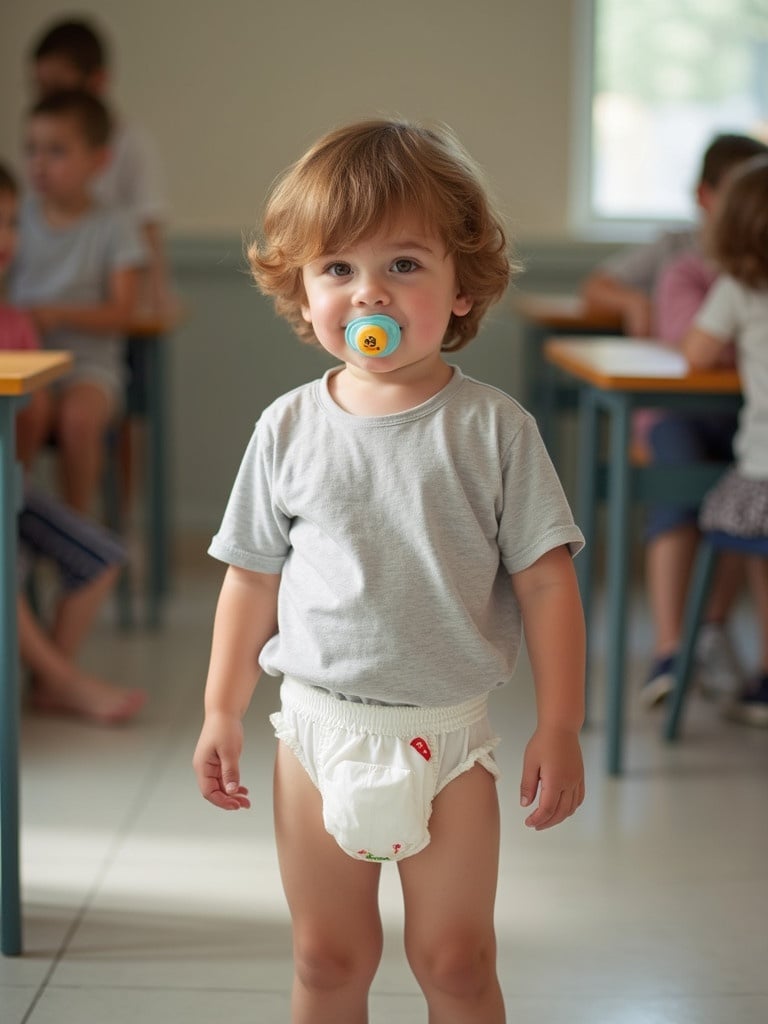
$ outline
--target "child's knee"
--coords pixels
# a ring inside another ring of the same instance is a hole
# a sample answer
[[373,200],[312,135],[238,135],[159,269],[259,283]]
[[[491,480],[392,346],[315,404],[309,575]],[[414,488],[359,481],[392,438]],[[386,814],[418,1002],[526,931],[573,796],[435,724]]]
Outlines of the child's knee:
[[472,1000],[480,998],[496,980],[494,936],[480,936],[472,929],[459,929],[452,933],[443,932],[435,935],[433,940],[414,941],[406,945],[409,962],[419,983],[426,992],[438,992],[455,999]]
[[330,992],[350,987],[369,986],[377,969],[382,949],[381,936],[372,934],[368,942],[360,942],[357,935],[354,942],[343,943],[335,942],[323,934],[310,935],[294,934],[294,966],[297,978],[305,989],[316,992]]

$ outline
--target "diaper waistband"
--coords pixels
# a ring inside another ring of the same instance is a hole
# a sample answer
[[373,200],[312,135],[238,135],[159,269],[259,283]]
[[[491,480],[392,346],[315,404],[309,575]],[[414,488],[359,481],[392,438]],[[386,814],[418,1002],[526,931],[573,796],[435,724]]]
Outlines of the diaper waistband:
[[371,705],[341,700],[329,693],[288,677],[284,677],[280,690],[283,707],[303,713],[319,724],[359,733],[370,733],[382,736],[407,736],[425,732],[445,734],[472,725],[487,716],[488,696],[482,695],[457,705],[433,707],[420,707]]

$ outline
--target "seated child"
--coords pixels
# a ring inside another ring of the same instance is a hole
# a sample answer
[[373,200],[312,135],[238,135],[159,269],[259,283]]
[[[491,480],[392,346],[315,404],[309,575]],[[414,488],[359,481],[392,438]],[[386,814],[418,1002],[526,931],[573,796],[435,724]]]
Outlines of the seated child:
[[[650,507],[646,530],[646,578],[654,631],[654,655],[641,691],[641,700],[649,707],[664,698],[673,685],[675,656],[680,639],[687,587],[698,541],[697,508],[683,503],[656,502]],[[706,152],[698,194],[702,221],[696,245],[670,259],[660,271],[653,300],[657,336],[665,344],[677,349],[720,272],[710,252],[711,225],[730,173],[743,162],[768,150],[761,142],[743,136],[718,136]],[[654,463],[668,465],[730,460],[737,416],[719,413],[699,414],[645,410],[635,415],[634,434]],[[737,555],[725,554],[720,560],[705,619],[696,644],[696,679],[704,692],[714,697],[731,696],[742,686],[742,670],[724,625],[743,580],[743,562]],[[723,346],[720,359],[733,362],[732,346]]]
[[[768,156],[760,156],[743,163],[728,179],[726,192],[716,214],[713,235],[713,251],[723,273],[708,295],[684,341],[684,352],[693,367],[706,368],[717,364],[730,341],[735,340],[745,400],[734,445],[736,464],[707,495],[699,517],[702,530],[721,531],[741,538],[768,537]],[[762,643],[760,668],[756,678],[737,699],[726,704],[727,716],[747,724],[768,727],[768,560],[752,555],[747,562],[753,591],[756,598]]]
[[12,270],[11,294],[15,304],[27,309],[39,330],[45,347],[71,350],[76,358],[73,370],[49,391],[46,431],[55,433],[58,442],[63,498],[77,511],[89,512],[102,471],[105,434],[120,409],[124,388],[124,334],[130,324],[135,304],[138,269],[145,258],[136,228],[127,212],[99,206],[90,196],[90,184],[107,159],[110,122],[108,111],[98,99],[82,91],[55,93],[37,103],[28,117],[26,132],[26,159],[28,179],[32,191],[21,207],[19,256]]
[[[165,251],[164,224],[166,205],[158,156],[146,134],[121,114],[113,118],[114,123],[107,162],[92,182],[93,195],[101,204],[127,207],[134,216],[143,236],[147,253],[147,283],[142,289],[142,300],[152,309],[163,311],[173,305]],[[38,99],[62,89],[84,90],[103,100],[108,93],[110,82],[109,50],[105,40],[90,21],[65,19],[48,26],[32,46],[29,57],[31,78]]]
[[[27,485],[19,518],[19,594],[17,604],[20,654],[31,673],[31,702],[37,709],[78,715],[100,723],[118,723],[133,718],[147,700],[144,690],[119,687],[81,669],[75,658],[93,620],[115,582],[126,553],[118,541],[98,525],[84,519],[54,499]],[[50,632],[39,622],[23,594],[26,576],[33,558],[39,557],[53,560],[62,576],[63,592],[56,605]],[[0,281],[4,276],[16,248],[18,195],[15,180],[5,167],[0,164]],[[19,310],[0,302],[0,350],[38,348],[36,331],[29,318]],[[19,453],[30,448],[28,434],[37,430],[37,414],[27,415],[34,406],[34,397],[16,416]]]
[[[582,285],[582,293],[590,304],[618,312],[622,316],[625,334],[635,337],[654,337],[657,329],[654,313],[654,294],[662,269],[670,260],[683,253],[698,249],[700,242],[699,229],[693,227],[664,232],[651,243],[627,249],[610,258],[589,275]],[[764,145],[751,137],[735,134],[722,134],[714,138],[703,155],[699,180],[696,187],[696,203],[706,218],[712,207],[716,192],[725,172],[735,163],[764,151]],[[681,327],[684,331],[690,319]]]

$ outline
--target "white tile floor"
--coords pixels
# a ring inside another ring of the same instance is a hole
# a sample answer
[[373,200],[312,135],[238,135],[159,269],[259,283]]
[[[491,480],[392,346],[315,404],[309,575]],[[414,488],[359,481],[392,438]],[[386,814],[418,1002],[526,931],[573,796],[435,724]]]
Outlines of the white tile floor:
[[[266,713],[276,705],[276,687],[269,679],[260,686],[248,719],[244,775],[255,799],[253,811],[235,816],[218,812],[198,797],[189,762],[200,720],[200,700],[219,573],[215,564],[189,558],[179,568],[167,625],[160,633],[118,634],[108,622],[98,628],[88,656],[94,668],[150,687],[154,699],[140,724],[110,731],[62,720],[26,717],[23,730],[23,867],[25,955],[0,960],[0,1021],[5,1024],[165,1024],[169,1021],[283,1024],[289,1020],[290,936],[272,842],[270,780],[273,745]],[[503,844],[498,906],[499,966],[510,1021],[543,1024],[761,1024],[768,1022],[768,733],[722,722],[711,705],[693,701],[682,745],[671,749],[659,740],[659,717],[632,710],[625,777],[611,781],[603,775],[604,745],[599,721],[584,737],[589,787],[588,800],[575,818],[551,832],[532,834],[523,828],[516,798],[521,749],[534,718],[528,669],[521,668],[516,685],[493,699],[493,716],[504,739],[498,754],[502,768]],[[384,869],[381,900],[386,932],[385,952],[371,999],[371,1021],[376,1024],[425,1022],[425,1008],[400,951],[401,909],[395,871]],[[641,618],[633,637],[633,676],[640,674],[645,640]]]

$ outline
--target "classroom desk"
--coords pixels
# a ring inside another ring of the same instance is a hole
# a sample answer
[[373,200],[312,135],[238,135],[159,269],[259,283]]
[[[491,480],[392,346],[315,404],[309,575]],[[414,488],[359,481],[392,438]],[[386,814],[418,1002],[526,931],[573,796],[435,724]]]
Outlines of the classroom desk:
[[617,313],[587,304],[581,296],[573,294],[523,293],[515,297],[513,305],[522,322],[523,338],[522,382],[520,401],[536,415],[540,430],[549,450],[553,450],[555,443],[555,426],[558,410],[575,405],[574,386],[568,381],[555,381],[547,372],[543,351],[545,340],[554,334],[583,335],[616,335],[621,333],[622,323]]
[[[168,363],[167,336],[181,320],[180,310],[161,315],[145,312],[138,314],[129,331],[128,344],[133,347],[134,356],[142,360],[141,388],[129,389],[127,415],[144,418],[147,433],[145,451],[146,460],[144,482],[145,505],[144,522],[147,550],[147,565],[145,599],[147,624],[151,626],[160,625],[163,600],[168,591],[170,572],[170,529],[168,440],[169,436]],[[127,595],[122,606],[130,608]]]
[[19,843],[19,799],[18,766],[20,703],[16,598],[17,515],[21,498],[21,479],[15,456],[15,415],[30,393],[57,378],[71,367],[72,361],[69,353],[50,351],[2,351],[0,356],[0,951],[6,955],[18,955],[21,951],[21,917]]
[[[586,618],[590,621],[592,593],[592,563],[597,545],[596,510],[605,484],[608,512],[606,543],[606,615],[607,771],[618,775],[622,769],[629,552],[631,547],[630,516],[632,500],[689,499],[698,502],[723,471],[724,466],[710,463],[666,467],[634,464],[630,455],[632,409],[651,407],[732,412],[741,402],[740,382],[736,370],[691,371],[680,354],[651,341],[633,341],[622,338],[594,338],[589,340],[551,339],[544,348],[547,363],[579,388],[579,415],[577,519],[587,542],[586,552],[575,560]],[[601,414],[607,418],[608,448],[605,480],[601,463],[599,423]]]

